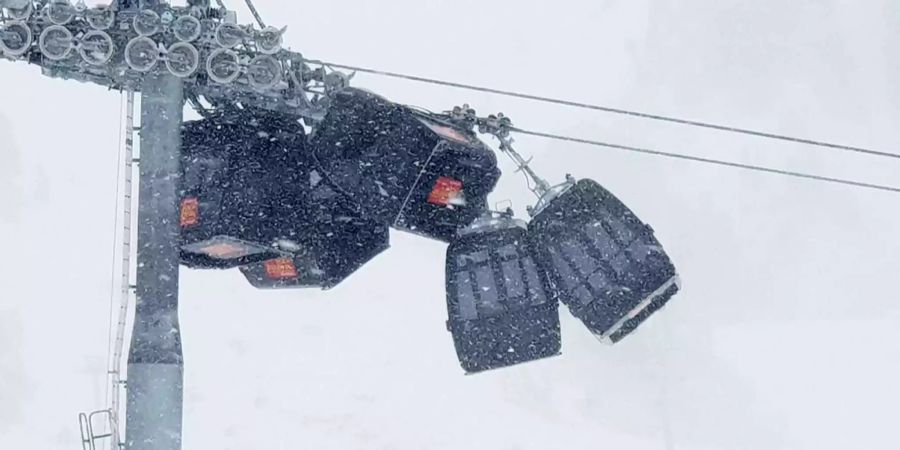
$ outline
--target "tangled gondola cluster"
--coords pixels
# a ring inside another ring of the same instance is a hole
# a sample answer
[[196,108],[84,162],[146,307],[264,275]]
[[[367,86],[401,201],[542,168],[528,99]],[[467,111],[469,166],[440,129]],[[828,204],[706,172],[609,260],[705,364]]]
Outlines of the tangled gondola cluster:
[[448,323],[464,370],[475,372],[557,355],[560,349],[558,302],[562,302],[600,339],[613,343],[623,338],[678,292],[678,279],[674,268],[650,229],[614,196],[592,180],[570,181],[545,193],[528,224],[506,212],[491,212],[487,199],[500,177],[495,154],[454,114],[431,114],[395,104],[368,92],[347,88],[334,95],[327,116],[308,137],[296,121],[256,111],[234,109],[185,125],[183,139],[184,194],[182,199],[183,263],[197,267],[239,267],[253,285],[261,288],[332,287],[389,246],[388,227],[449,243],[446,261]]
[[[679,288],[677,272],[649,226],[640,221],[621,201],[594,181],[572,179],[554,187],[538,178],[511,147],[509,120],[502,116],[480,118],[465,106],[443,114],[423,112],[348,86],[348,76],[311,63],[281,46],[282,30],[238,25],[232,12],[211,7],[208,1],[190,1],[185,8],[161,3],[142,9],[137,2],[119,1],[108,7],[88,8],[61,0],[0,0],[0,51],[5,58],[37,64],[49,75],[97,83],[116,89],[139,90],[144,74],[165,70],[182,80],[186,97],[205,117],[182,126],[180,222],[181,263],[194,268],[238,268],[252,285],[261,288],[332,288],[387,248],[391,227],[448,243],[446,262],[447,324],[464,370],[478,372],[555,355],[561,350],[558,304],[562,303],[602,341],[618,342],[669,301]],[[491,212],[488,199],[500,176],[494,151],[479,139],[478,132],[499,138],[501,146],[532,179],[539,199],[528,222],[514,218],[509,211]]]

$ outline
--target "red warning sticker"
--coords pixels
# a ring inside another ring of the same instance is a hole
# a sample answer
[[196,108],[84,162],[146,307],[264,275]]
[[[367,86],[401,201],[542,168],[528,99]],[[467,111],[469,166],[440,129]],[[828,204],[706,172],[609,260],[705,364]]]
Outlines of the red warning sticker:
[[180,211],[180,223],[181,227],[189,227],[198,225],[200,216],[199,205],[199,200],[194,197],[189,197],[182,200]]
[[274,280],[293,279],[298,277],[298,272],[294,263],[290,258],[278,258],[280,259],[269,260],[264,263],[267,277]]
[[432,204],[443,206],[459,205],[462,198],[463,183],[461,181],[447,177],[439,177],[436,182],[433,189],[429,195],[427,201]]

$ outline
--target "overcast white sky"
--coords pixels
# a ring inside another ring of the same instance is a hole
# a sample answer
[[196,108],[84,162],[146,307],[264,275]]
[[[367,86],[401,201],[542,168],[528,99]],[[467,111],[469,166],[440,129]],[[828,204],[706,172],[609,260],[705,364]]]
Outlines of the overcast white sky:
[[[520,450],[625,448],[632,449],[897,449],[900,396],[900,311],[896,283],[900,261],[900,196],[526,138],[518,145],[546,178],[559,179],[567,172],[601,181],[654,227],[682,273],[684,291],[635,335],[616,347],[604,347],[564,311],[563,356],[521,367],[470,377],[462,376],[444,322],[443,245],[395,232],[392,249],[333,291],[258,292],[237,272],[183,272],[182,322],[186,362],[185,449],[468,449]],[[555,0],[426,0],[298,2],[256,0],[259,10],[271,24],[288,25],[287,44],[310,57],[867,146],[900,153],[900,89],[900,3],[890,0]],[[93,86],[42,78],[37,68],[0,62],[0,391],[0,449],[77,449],[77,412],[103,408],[119,95]],[[354,83],[400,101],[438,110],[468,101],[482,113],[504,111],[522,127],[900,186],[900,166],[897,162],[574,110],[359,75]],[[531,201],[519,176],[503,161],[505,174],[494,200],[511,199],[520,212]]]

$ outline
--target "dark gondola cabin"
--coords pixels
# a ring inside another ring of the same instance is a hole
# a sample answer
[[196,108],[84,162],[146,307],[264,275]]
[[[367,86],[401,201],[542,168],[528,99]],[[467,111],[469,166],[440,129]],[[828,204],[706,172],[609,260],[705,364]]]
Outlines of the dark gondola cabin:
[[464,370],[469,373],[484,371],[531,361],[560,354],[561,341],[557,301],[549,295],[547,285],[526,247],[526,229],[524,223],[508,217],[486,217],[477,220],[451,243],[447,251],[446,272],[448,328],[452,335],[458,358]]
[[400,229],[447,242],[460,230],[477,218],[487,205],[487,196],[493,189],[500,175],[495,154],[470,132],[442,121],[438,118],[386,100],[361,90],[348,89],[334,95],[327,115],[312,137],[311,146],[319,166],[330,183],[358,205],[361,216]]
[[309,169],[302,159],[305,144],[303,127],[292,118],[250,111],[233,111],[221,115],[185,123],[182,128],[181,215],[181,258],[184,265],[201,268],[229,268],[276,258],[284,254],[273,245],[280,240],[296,240],[302,235],[303,203]]
[[289,255],[259,263],[240,267],[241,271],[250,283],[257,288],[266,289],[308,288],[316,287],[329,289],[337,285],[373,258],[389,247],[389,228],[383,225],[342,214],[335,214],[312,223],[305,227],[306,236],[302,241],[282,246],[290,251]]
[[553,294],[601,340],[612,343],[619,341],[630,333],[653,313],[666,304],[679,289],[679,280],[674,266],[656,238],[651,228],[643,223],[618,199],[594,181],[582,180],[548,203],[529,224],[528,242],[537,262],[551,284]]

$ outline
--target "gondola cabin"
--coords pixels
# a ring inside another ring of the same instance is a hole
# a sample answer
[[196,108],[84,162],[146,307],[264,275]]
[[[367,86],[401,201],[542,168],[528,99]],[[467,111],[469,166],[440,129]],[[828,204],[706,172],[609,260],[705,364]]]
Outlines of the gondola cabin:
[[581,180],[550,202],[529,224],[528,237],[529,246],[541,270],[550,282],[552,295],[560,301],[598,337],[605,342],[614,343],[625,337],[653,313],[665,305],[679,289],[679,279],[672,263],[650,228],[610,192],[592,180]]
[[459,361],[465,372],[474,373],[527,362],[559,354],[561,345],[558,305],[526,247],[526,228],[524,223],[507,216],[496,217],[488,215],[475,221],[473,225],[463,230],[448,248],[446,262],[446,282],[448,317],[447,326],[452,335]]
[[348,89],[334,95],[328,113],[312,137],[310,143],[318,165],[329,182],[358,205],[362,217],[400,229],[447,242],[460,230],[477,218],[486,208],[488,195],[493,189],[500,175],[495,154],[470,132],[441,121],[435,116],[393,103],[362,90]]
[[303,161],[305,146],[303,127],[297,122],[285,117],[247,111],[234,111],[184,124],[182,128],[181,184],[180,195],[181,259],[184,265],[200,268],[228,268],[273,259],[285,254],[276,247],[276,242],[295,240],[302,237],[303,209],[308,183],[308,165]]
[[337,285],[372,259],[389,247],[389,227],[372,222],[342,214],[336,214],[307,225],[305,237],[302,241],[280,246],[285,250],[289,250],[287,255],[251,265],[243,266],[239,269],[252,285],[261,289],[315,288],[329,289]]

